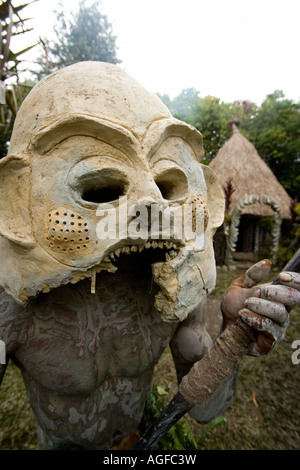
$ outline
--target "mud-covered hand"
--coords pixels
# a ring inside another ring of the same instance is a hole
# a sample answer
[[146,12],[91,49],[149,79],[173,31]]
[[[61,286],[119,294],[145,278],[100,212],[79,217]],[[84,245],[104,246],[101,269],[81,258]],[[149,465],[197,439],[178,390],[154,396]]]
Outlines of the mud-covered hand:
[[249,268],[244,275],[233,281],[225,293],[222,300],[221,307],[225,327],[233,323],[238,316],[241,316],[242,320],[256,331],[256,341],[251,343],[248,354],[255,355],[263,355],[268,353],[276,343],[284,339],[289,323],[289,313],[291,309],[300,303],[300,275],[293,272],[282,272],[279,276],[280,284],[275,285],[269,284],[258,284],[266,279],[270,271],[271,266],[271,262],[267,260],[262,260]]

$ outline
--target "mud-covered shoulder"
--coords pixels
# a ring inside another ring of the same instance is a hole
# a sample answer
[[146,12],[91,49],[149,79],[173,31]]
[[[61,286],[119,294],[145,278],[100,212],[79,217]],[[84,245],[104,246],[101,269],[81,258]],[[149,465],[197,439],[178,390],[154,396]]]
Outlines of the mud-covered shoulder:
[[23,334],[25,330],[26,319],[27,317],[24,307],[20,305],[0,286],[0,339],[5,345],[7,355],[12,354],[16,345],[22,340]]

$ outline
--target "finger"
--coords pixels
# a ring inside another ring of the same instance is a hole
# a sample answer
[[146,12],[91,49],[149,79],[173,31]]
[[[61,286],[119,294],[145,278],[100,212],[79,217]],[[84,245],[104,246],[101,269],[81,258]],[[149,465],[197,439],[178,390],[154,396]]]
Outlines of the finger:
[[289,323],[289,317],[288,317],[283,327],[274,322],[269,318],[262,316],[251,311],[247,309],[243,309],[240,311],[240,315],[243,321],[248,325],[258,331],[267,333],[273,337],[274,341],[278,342],[282,340],[285,336],[286,331]]
[[286,308],[290,309],[295,307],[296,305],[300,304],[300,292],[294,288],[288,286],[282,285],[275,285],[269,284],[267,285],[263,285],[259,286],[260,288],[260,298],[270,300],[284,304]]
[[254,286],[258,283],[265,279],[268,275],[270,271],[272,263],[268,260],[263,260],[253,265],[248,269],[244,275],[234,281],[233,281],[232,285],[237,285],[235,286],[250,288]]
[[300,291],[300,275],[299,273],[291,272],[283,272],[279,274],[279,279],[282,284]]
[[265,299],[255,297],[251,297],[245,301],[246,308],[252,312],[256,313],[272,320],[280,325],[284,325],[286,323],[288,316],[288,312],[285,307],[285,305],[279,302],[270,301]]

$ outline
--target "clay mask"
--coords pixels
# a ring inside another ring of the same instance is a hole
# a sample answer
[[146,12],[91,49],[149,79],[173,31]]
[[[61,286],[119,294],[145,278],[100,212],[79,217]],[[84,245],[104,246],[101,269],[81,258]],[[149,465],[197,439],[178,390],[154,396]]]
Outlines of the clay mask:
[[[215,280],[215,267],[212,243],[213,234],[223,220],[224,204],[223,194],[212,171],[200,163],[203,153],[201,134],[194,128],[173,118],[162,102],[115,65],[95,62],[82,62],[63,69],[47,77],[35,86],[23,103],[16,119],[8,156],[0,161],[1,185],[0,247],[1,251],[0,283],[20,303],[25,303],[32,297],[60,286],[91,278],[91,292],[95,291],[96,278],[103,271],[113,272],[125,266],[134,268],[136,262],[151,264],[153,280],[159,288],[154,304],[166,321],[182,321],[199,302],[201,297],[213,288]],[[176,211],[182,212],[184,206],[189,207],[193,227],[198,227],[191,236],[181,232],[174,222]],[[164,228],[158,219],[163,213],[171,218],[169,225]],[[101,236],[106,222],[108,237]],[[149,216],[142,218],[141,211],[149,211]],[[197,226],[197,217],[202,219]]]

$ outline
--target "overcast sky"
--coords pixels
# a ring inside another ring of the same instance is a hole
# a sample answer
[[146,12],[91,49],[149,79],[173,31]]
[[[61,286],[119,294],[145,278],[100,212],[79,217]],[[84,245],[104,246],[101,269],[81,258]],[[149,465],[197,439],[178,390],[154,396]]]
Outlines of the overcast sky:
[[[123,62],[119,65],[151,91],[168,94],[172,98],[186,88],[192,87],[198,90],[201,96],[214,95],[228,102],[240,99],[250,99],[259,105],[266,95],[277,89],[283,90],[287,97],[298,101],[300,97],[300,63],[299,59],[300,39],[300,0],[102,0],[101,10],[112,24],[114,33],[117,38],[118,58]],[[49,35],[56,17],[51,13],[59,1],[40,0],[24,10],[24,16],[34,16],[33,24],[36,37]],[[79,0],[63,0],[64,4],[68,10],[76,11]]]

